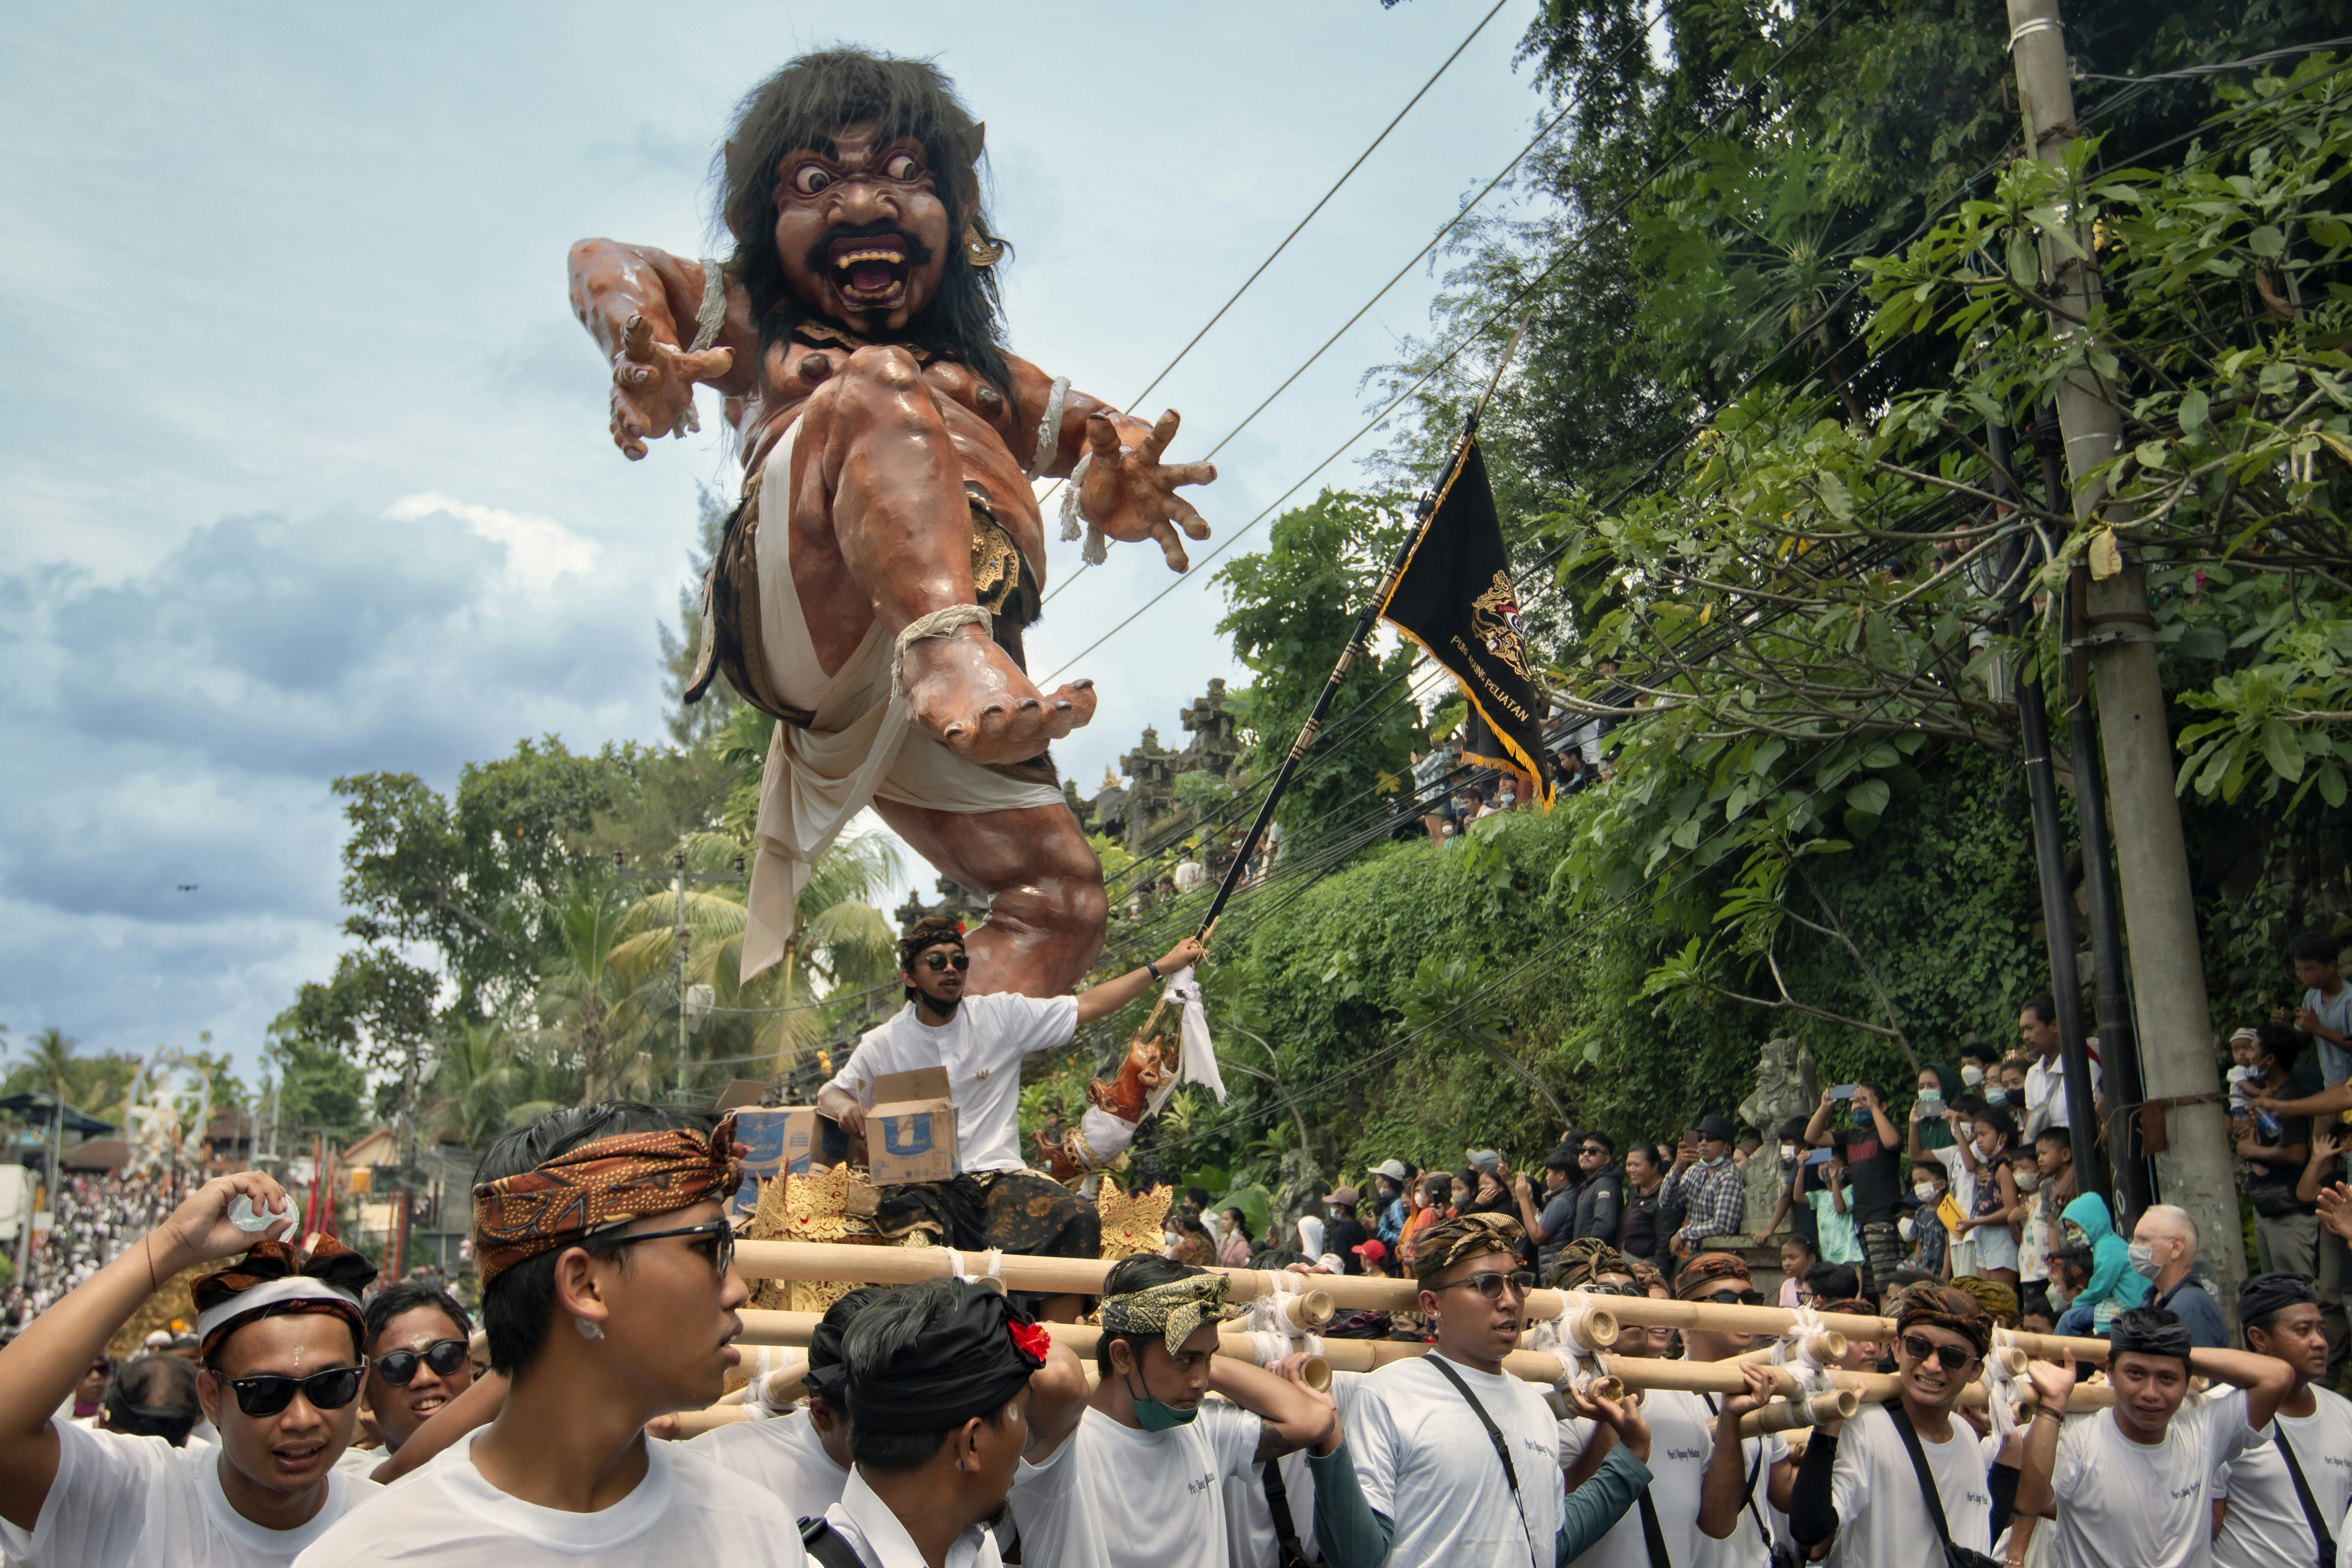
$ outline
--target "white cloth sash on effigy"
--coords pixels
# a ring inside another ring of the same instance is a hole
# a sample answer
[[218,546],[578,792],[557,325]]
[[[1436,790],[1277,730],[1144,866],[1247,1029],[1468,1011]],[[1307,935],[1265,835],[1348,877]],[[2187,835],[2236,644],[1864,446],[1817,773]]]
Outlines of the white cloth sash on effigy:
[[915,728],[906,699],[893,690],[899,642],[877,619],[841,668],[827,679],[817,658],[790,566],[792,475],[800,428],[797,419],[765,461],[758,493],[757,566],[763,647],[755,652],[765,662],[775,690],[791,703],[814,711],[808,727],[775,722],[761,779],[740,969],[745,984],[781,959],[794,927],[796,903],[816,860],[856,815],[877,797],[953,813],[972,814],[1066,804],[1058,787],[1020,782],[957,755],[938,739]]

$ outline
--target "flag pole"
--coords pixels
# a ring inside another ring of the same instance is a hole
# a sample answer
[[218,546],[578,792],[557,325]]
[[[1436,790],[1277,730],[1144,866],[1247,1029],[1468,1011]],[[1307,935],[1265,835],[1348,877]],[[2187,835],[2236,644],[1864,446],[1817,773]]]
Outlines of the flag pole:
[[[1520,345],[1529,324],[1524,320],[1515,331],[1433,482],[1420,499],[1413,523],[1401,542],[1380,583],[1360,613],[1350,637],[1283,762],[1252,825],[1238,848],[1195,935],[1205,947],[1253,853],[1271,823],[1276,809],[1318,732],[1345,678],[1358,658],[1368,656],[1368,640],[1381,611],[1436,510],[1447,479],[1463,459],[1483,412]],[[1165,989],[1136,1037],[1151,1035],[1166,1005]]]

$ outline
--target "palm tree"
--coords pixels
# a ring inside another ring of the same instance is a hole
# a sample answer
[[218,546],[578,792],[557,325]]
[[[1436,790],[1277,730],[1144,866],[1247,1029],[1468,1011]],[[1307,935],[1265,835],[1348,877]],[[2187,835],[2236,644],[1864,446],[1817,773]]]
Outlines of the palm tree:
[[[823,1009],[814,1005],[819,995],[856,992],[884,980],[896,969],[896,934],[876,903],[901,875],[902,861],[893,842],[882,835],[865,835],[835,843],[818,858],[796,901],[794,928],[781,963],[746,987],[740,981],[747,884],[719,882],[709,892],[688,888],[682,901],[688,944],[686,982],[710,986],[716,1007],[777,1020],[761,1042],[781,1066],[784,1056],[814,1047],[827,1033]],[[628,933],[607,954],[612,970],[650,1007],[666,986],[670,1005],[677,1005],[674,953],[682,900],[675,889],[648,893],[631,906],[624,919]],[[720,833],[690,834],[683,845],[688,870],[718,869],[737,859],[737,842]]]
[[48,1185],[52,1195],[56,1192],[61,1163],[62,1113],[76,1064],[73,1059],[78,1043],[53,1026],[41,1030],[31,1038],[29,1054],[20,1071],[26,1069],[33,1088],[52,1097]]
[[643,984],[615,954],[628,931],[631,907],[625,896],[610,878],[585,870],[568,879],[551,900],[550,927],[556,940],[557,954],[541,977],[538,1003],[562,1050],[581,1073],[583,1100],[593,1100],[611,1093],[629,1073],[619,1065],[622,1053],[632,1049],[645,1034],[650,1021],[640,993]]

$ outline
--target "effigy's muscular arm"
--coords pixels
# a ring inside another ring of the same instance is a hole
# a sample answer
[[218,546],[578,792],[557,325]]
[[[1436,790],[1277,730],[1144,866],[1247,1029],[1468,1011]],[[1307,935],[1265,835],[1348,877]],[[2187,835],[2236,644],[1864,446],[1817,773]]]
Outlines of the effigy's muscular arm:
[[[1210,528],[1188,501],[1174,493],[1176,487],[1210,483],[1217,474],[1209,463],[1162,465],[1159,458],[1180,426],[1181,417],[1171,409],[1151,426],[1071,387],[1065,391],[1051,460],[1035,470],[1037,477],[1069,478],[1076,486],[1080,513],[1108,537],[1128,542],[1158,541],[1171,569],[1181,573],[1190,564],[1178,531],[1197,541],[1209,537]],[[1027,362],[1010,359],[1018,433],[1013,451],[1034,464],[1038,433],[1051,415],[1053,379]]]
[[611,428],[616,445],[633,460],[646,456],[646,440],[676,431],[686,421],[696,383],[708,383],[730,397],[746,395],[756,384],[757,346],[742,289],[730,279],[720,279],[724,310],[714,344],[698,352],[692,349],[709,279],[704,265],[648,247],[587,238],[572,246],[570,255],[570,295],[573,310],[614,365]]

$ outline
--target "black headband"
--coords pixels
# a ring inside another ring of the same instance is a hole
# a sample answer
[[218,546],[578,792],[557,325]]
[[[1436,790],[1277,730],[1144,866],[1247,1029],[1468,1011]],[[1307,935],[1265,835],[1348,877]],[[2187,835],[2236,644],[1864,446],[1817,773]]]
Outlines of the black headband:
[[2288,1306],[2316,1302],[2317,1297],[2312,1281],[2305,1277],[2288,1273],[2271,1273],[2250,1278],[2241,1289],[2239,1296],[2240,1322],[2252,1326]]
[[2123,1312],[2114,1321],[2108,1338],[2111,1357],[2129,1352],[2178,1357],[2187,1362],[2194,1345],[2189,1331],[2174,1313],[2158,1309],[2137,1309]]
[[1027,1384],[1032,1373],[1044,1365],[1047,1337],[997,1290],[960,1280],[961,1293],[913,1342],[881,1358],[882,1364],[862,1364],[854,1354],[845,1358],[844,1391],[852,1425],[867,1431],[908,1434],[940,1433],[999,1410]]
[[823,1399],[838,1410],[843,1406],[842,1386],[844,1378],[842,1342],[849,1319],[885,1293],[881,1288],[867,1286],[850,1291],[833,1306],[811,1334],[802,1386],[808,1396]]

